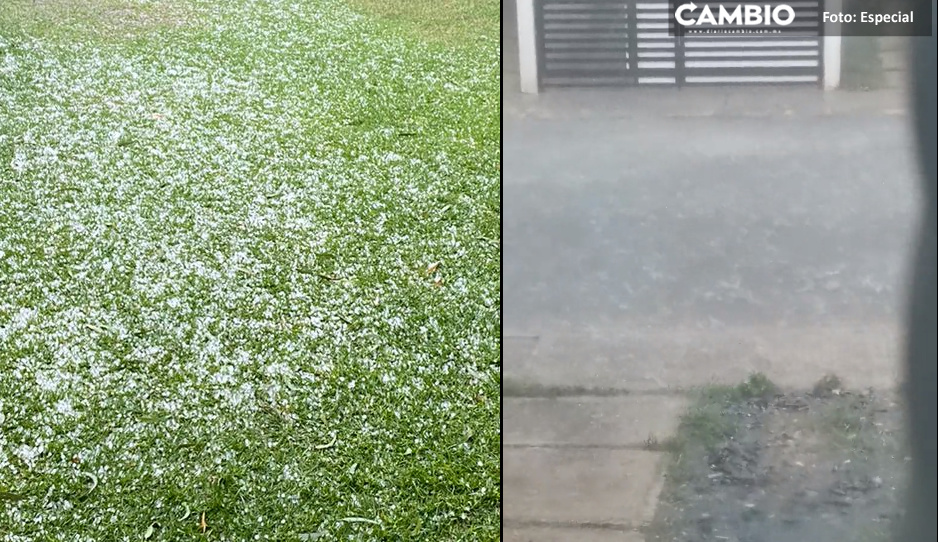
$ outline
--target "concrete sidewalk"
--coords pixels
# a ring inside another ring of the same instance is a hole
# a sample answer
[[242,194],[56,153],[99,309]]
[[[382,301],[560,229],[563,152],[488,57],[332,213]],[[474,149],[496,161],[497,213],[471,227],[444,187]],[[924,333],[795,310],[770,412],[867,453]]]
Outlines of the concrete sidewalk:
[[672,327],[668,328],[619,325],[593,326],[589,329],[546,326],[525,332],[506,330],[503,340],[504,363],[503,376],[507,381],[548,388],[573,386],[599,390],[626,390],[632,393],[648,394],[675,393],[710,383],[737,384],[756,372],[768,375],[775,383],[787,389],[808,389],[827,373],[837,374],[852,388],[894,389],[900,379],[903,343],[900,321],[883,321],[810,327],[806,326],[782,327],[771,325],[732,326],[723,328]]
[[681,89],[669,87],[640,87],[616,89],[550,89],[537,95],[526,95],[509,90],[509,85],[516,84],[515,78],[506,78],[503,106],[506,119],[557,119],[700,118],[718,117],[723,118],[814,117],[870,115],[907,116],[907,95],[899,89],[871,91],[823,91],[811,86],[747,87],[689,87]]
[[663,483],[664,453],[648,450],[650,442],[662,442],[673,435],[687,404],[683,389],[709,383],[738,383],[754,372],[764,372],[783,387],[807,389],[829,370],[843,376],[851,388],[893,388],[898,380],[901,345],[899,330],[895,326],[813,329],[732,328],[723,330],[635,330],[604,335],[601,331],[503,337],[505,381],[531,386],[509,389],[503,401],[503,485],[505,542],[642,542],[641,529],[653,520]]
[[679,396],[637,396],[616,397],[506,398],[504,402],[503,486],[505,542],[638,542],[644,539],[638,530],[653,519],[658,495],[662,485],[662,453],[644,450],[646,440],[668,438],[676,428],[685,401]]

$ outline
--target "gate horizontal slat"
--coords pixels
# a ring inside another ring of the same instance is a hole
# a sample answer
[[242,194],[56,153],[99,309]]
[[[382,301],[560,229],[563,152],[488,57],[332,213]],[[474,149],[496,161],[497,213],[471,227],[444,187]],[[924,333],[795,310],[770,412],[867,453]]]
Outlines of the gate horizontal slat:
[[781,78],[790,76],[809,77],[814,77],[813,81],[817,81],[817,75],[813,71],[800,68],[750,68],[744,71],[728,69],[714,69],[702,70],[686,69],[685,75],[692,83],[695,78],[731,77],[740,78],[746,77]]
[[548,51],[545,56],[549,60],[553,59],[560,60],[613,60],[620,61],[628,59],[628,55],[618,51],[588,51],[566,52],[558,52]]
[[547,85],[553,87],[581,87],[585,86],[594,87],[617,87],[631,85],[635,83],[633,78],[626,76],[578,77],[566,77],[554,76],[543,82]]
[[684,79],[687,84],[700,85],[725,85],[729,84],[764,85],[791,84],[803,83],[804,84],[815,84],[819,82],[819,78],[817,74],[811,75],[801,75],[781,76],[777,75],[769,76],[748,75],[740,76],[688,76]]
[[735,59],[729,60],[685,60],[684,66],[685,70],[719,68],[735,69],[762,68],[813,67],[818,67],[818,60],[798,60],[782,58],[778,59],[742,60]]
[[791,38],[773,39],[769,38],[759,39],[752,39],[744,37],[721,36],[710,38],[689,38],[684,41],[684,46],[689,49],[716,49],[737,50],[744,49],[757,50],[805,47],[817,48],[819,44],[818,38]]
[[550,46],[555,43],[564,40],[587,42],[593,42],[616,41],[628,46],[627,34],[623,32],[608,32],[591,34],[587,33],[557,32],[550,32],[544,34],[546,46]]
[[689,59],[706,58],[748,58],[757,57],[761,58],[766,57],[771,58],[818,57],[818,51],[814,49],[798,49],[778,50],[774,49],[772,50],[718,50],[714,51],[704,50],[691,50],[685,51],[685,58]]
[[602,42],[589,41],[585,42],[569,41],[557,41],[545,45],[545,51],[572,50],[578,50],[604,52],[612,50],[627,51],[627,45],[616,41]]

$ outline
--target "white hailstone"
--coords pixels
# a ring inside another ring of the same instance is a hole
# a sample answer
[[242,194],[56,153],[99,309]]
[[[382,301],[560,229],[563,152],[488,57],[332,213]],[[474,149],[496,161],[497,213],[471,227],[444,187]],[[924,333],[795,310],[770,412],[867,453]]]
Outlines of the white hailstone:
[[77,413],[73,407],[72,403],[68,398],[63,398],[56,402],[54,406],[55,409],[58,414],[69,417],[73,417],[77,415]]
[[14,450],[14,454],[31,469],[34,465],[36,460],[45,450],[45,444],[40,440],[34,447],[27,444],[22,444]]

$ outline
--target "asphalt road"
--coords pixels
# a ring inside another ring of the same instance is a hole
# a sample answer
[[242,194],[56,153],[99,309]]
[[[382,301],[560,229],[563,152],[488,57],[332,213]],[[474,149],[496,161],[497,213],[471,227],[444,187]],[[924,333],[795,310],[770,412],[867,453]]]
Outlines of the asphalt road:
[[517,118],[506,120],[503,151],[504,325],[509,331],[557,323],[576,326],[605,321],[638,321],[660,326],[675,323],[716,327],[749,324],[811,325],[845,320],[894,320],[902,315],[913,229],[918,211],[918,183],[910,129],[904,117],[882,115],[739,118],[607,118],[595,115],[582,119],[547,120]]

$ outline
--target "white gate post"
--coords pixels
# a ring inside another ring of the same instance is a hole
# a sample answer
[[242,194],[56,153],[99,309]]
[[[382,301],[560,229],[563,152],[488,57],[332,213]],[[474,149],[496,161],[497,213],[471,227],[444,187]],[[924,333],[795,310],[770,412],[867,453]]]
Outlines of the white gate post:
[[[841,72],[841,48],[842,44],[841,23],[836,22],[823,23],[824,30],[823,45],[824,64],[823,75],[823,90],[835,90],[840,86]],[[822,2],[824,11],[832,13],[840,13],[842,9],[842,0],[827,0]]]
[[539,90],[538,79],[536,38],[534,0],[516,0],[517,12],[519,62],[520,72],[520,86],[523,93],[537,94]]

